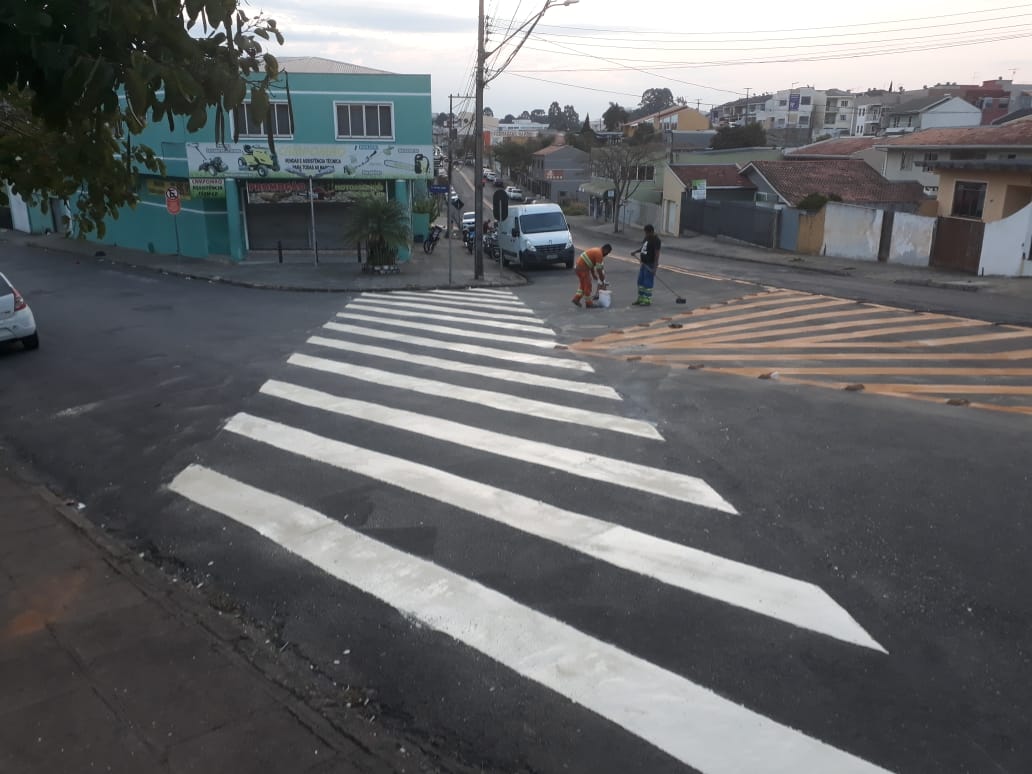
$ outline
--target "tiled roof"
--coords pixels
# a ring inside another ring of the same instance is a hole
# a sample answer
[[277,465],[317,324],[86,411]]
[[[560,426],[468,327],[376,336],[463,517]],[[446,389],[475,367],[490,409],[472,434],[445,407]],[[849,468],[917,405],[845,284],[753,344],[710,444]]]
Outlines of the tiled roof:
[[995,126],[1005,124],[1015,120],[1032,116],[1032,108],[1020,108],[993,120],[991,124]]
[[784,199],[794,206],[811,193],[828,194],[838,194],[843,202],[852,204],[921,202],[926,199],[921,185],[914,182],[893,182],[886,179],[864,161],[857,159],[825,159],[815,160],[759,161],[750,164],[742,171],[747,172],[754,167]]
[[878,142],[878,138],[872,137],[842,137],[822,141],[796,148],[785,155],[795,157],[847,157],[853,154],[870,148]]
[[330,74],[393,74],[385,71],[319,57],[291,57],[277,56],[277,61],[281,69],[291,73]]
[[926,147],[978,146],[983,147],[1032,147],[1032,121],[1027,118],[1020,118],[999,126],[982,126],[958,128],[934,128],[908,134],[889,140],[883,140],[878,144],[887,146]]
[[697,165],[678,165],[669,167],[686,186],[690,186],[692,180],[705,179],[709,188],[741,188],[754,189],[755,185],[747,178],[740,174],[738,166],[734,164],[701,164]]
[[568,150],[576,155],[578,154],[586,156],[589,154],[573,146],[563,143],[559,143],[548,146],[533,153],[534,156],[548,156],[563,150]]

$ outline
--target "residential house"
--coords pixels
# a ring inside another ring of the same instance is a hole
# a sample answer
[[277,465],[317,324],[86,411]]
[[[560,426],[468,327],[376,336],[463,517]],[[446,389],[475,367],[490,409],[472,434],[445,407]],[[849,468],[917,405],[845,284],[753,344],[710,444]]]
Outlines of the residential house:
[[680,105],[676,105],[670,108],[625,123],[623,128],[625,136],[632,136],[639,126],[650,125],[657,134],[672,131],[697,131],[708,130],[710,126],[709,119],[697,109]]
[[959,96],[929,96],[903,102],[888,109],[883,129],[887,135],[898,135],[932,128],[977,126],[981,123],[982,111]]
[[[271,90],[271,111],[267,119],[275,138],[274,148],[267,145],[265,121],[250,112],[248,102],[233,112],[229,134],[236,128],[240,142],[222,143],[215,136],[213,112],[201,130],[188,133],[185,119],[177,120],[173,130],[163,120],[147,126],[138,142],[152,147],[165,164],[166,175],[141,174],[138,206],[122,208],[117,219],[108,217],[102,242],[137,249],[195,257],[226,256],[238,261],[254,250],[296,249],[351,250],[354,246],[343,241],[341,224],[356,196],[377,195],[400,201],[410,213],[413,197],[425,195],[433,164],[430,76],[397,74],[316,57],[278,57],[281,73]],[[179,200],[182,209],[175,216],[166,210],[166,198]],[[55,219],[76,205],[59,203]],[[410,254],[406,247],[398,256],[403,260]]]
[[533,155],[531,168],[529,172],[530,186],[533,193],[562,204],[571,199],[576,199],[580,186],[590,180],[590,156],[587,152],[563,143],[558,143],[537,151]]
[[843,159],[829,158],[774,161],[755,161],[742,168],[742,174],[756,186],[759,200],[775,205],[795,207],[810,194],[836,195],[845,203],[911,212],[916,212],[927,199],[920,185],[908,182],[894,182],[886,179],[861,159]]
[[487,123],[485,123],[485,132],[490,134],[490,145],[496,145],[509,139],[522,142],[529,138],[535,138],[543,134],[554,134],[555,132],[549,125],[536,122],[529,119],[517,119],[510,123],[499,123],[491,129],[487,128]]
[[756,186],[741,174],[737,164],[693,164],[677,165],[669,164],[665,170],[662,200],[662,217],[658,226],[662,233],[677,235],[681,229],[682,207],[685,202],[702,200],[717,201],[741,201],[752,202]]
[[930,130],[894,140],[890,153],[897,155],[911,154],[938,177],[937,209],[940,217],[932,253],[932,263],[980,274],[1015,276],[1032,276],[1032,116],[997,126]]
[[716,127],[727,126],[740,126],[746,123],[758,122],[765,123],[766,117],[766,107],[773,94],[765,93],[735,100],[714,107],[710,112],[710,120],[712,125]]
[[683,156],[687,156],[702,151],[708,150],[713,138],[716,134],[716,130],[704,130],[702,131],[672,131],[665,135],[671,163],[680,163],[679,159]]
[[741,165],[754,160],[780,160],[783,156],[782,150],[766,146],[756,147],[721,149],[708,149],[692,150],[682,149],[670,152],[667,160],[672,164],[717,164],[732,163]]
[[[623,222],[657,222],[664,188],[663,176],[666,169],[666,150],[659,150],[653,158],[629,171],[629,188],[625,201],[621,203]],[[612,179],[603,177],[597,161],[590,161],[590,180],[578,187],[579,200],[587,202],[590,213],[598,219],[611,220],[615,209],[614,191]]]

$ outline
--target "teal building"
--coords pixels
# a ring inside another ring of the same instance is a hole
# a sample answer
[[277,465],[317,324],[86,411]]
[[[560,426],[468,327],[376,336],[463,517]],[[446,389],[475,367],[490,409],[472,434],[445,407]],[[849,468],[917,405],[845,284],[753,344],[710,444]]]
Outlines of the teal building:
[[[280,57],[280,76],[272,90],[270,115],[275,141],[270,149],[264,125],[250,114],[247,102],[229,117],[228,141],[238,131],[237,142],[217,143],[212,114],[202,130],[188,134],[184,117],[170,131],[166,122],[151,123],[137,139],[161,156],[167,169],[165,176],[141,175],[138,204],[106,220],[106,234],[98,242],[154,252],[202,258],[220,257],[238,260],[276,250],[342,251],[356,249],[342,240],[341,227],[349,202],[362,195],[383,195],[404,203],[411,216],[413,200],[424,197],[433,172],[431,76],[396,74],[315,57]],[[55,228],[63,203],[56,203],[58,218],[31,209],[16,219],[35,232]],[[398,260],[408,259],[410,252],[402,248]]]

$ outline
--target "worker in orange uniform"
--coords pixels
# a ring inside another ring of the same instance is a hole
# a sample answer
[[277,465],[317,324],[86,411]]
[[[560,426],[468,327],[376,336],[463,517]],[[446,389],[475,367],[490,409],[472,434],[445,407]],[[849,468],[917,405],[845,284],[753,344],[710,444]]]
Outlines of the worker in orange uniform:
[[600,247],[589,248],[581,253],[576,262],[575,269],[580,286],[571,303],[580,307],[582,297],[585,301],[585,306],[589,308],[594,306],[592,299],[592,279],[597,280],[600,284],[605,281],[604,258],[611,253],[612,249],[610,244],[605,244]]

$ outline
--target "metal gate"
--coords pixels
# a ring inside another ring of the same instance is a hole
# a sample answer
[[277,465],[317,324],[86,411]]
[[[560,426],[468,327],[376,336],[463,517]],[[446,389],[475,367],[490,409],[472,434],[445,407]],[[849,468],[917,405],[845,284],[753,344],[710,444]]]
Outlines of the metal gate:
[[985,224],[981,221],[948,217],[938,217],[929,262],[931,266],[956,270],[974,274],[978,274]]

